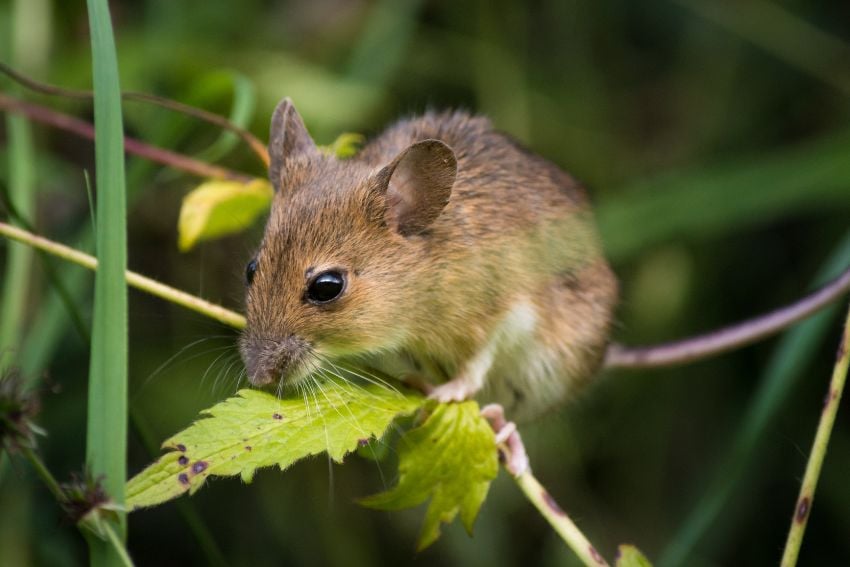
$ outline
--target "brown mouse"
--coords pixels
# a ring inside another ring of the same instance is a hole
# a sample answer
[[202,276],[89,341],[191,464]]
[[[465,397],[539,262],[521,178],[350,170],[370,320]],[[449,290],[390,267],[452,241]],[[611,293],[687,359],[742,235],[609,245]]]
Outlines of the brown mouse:
[[592,376],[603,360],[618,286],[601,250],[585,191],[567,173],[493,129],[488,119],[461,112],[430,112],[394,123],[351,159],[339,160],[318,150],[290,100],[284,99],[273,114],[269,148],[274,199],[262,243],[247,269],[247,326],[240,343],[249,379],[255,385],[290,385],[337,361],[351,359],[404,379],[432,385],[431,396],[442,401],[476,398],[501,404],[512,419],[525,420],[559,404]]

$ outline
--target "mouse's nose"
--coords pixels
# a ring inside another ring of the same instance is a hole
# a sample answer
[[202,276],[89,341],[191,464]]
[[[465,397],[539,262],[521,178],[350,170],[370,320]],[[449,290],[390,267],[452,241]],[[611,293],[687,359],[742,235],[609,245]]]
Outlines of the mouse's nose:
[[305,346],[305,342],[292,335],[282,339],[254,336],[247,334],[242,337],[240,344],[240,349],[246,368],[248,378],[253,386],[264,386],[284,380],[291,374],[294,364],[300,360]]

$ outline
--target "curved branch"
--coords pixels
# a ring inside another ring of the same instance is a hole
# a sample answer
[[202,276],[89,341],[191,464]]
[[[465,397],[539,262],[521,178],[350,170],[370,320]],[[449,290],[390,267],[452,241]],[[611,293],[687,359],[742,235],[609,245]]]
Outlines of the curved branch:
[[628,347],[617,344],[610,345],[605,357],[604,368],[629,368],[634,369],[670,366],[689,363],[751,344],[776,333],[805,318],[810,316],[850,291],[850,268],[847,268],[839,277],[811,294],[792,304],[743,322],[698,336],[677,341],[644,347]]
[[[126,280],[129,285],[145,292],[209,317],[229,326],[239,329],[244,328],[246,324],[244,316],[228,309],[162,283],[132,271],[126,270]],[[96,270],[99,262],[95,257],[13,226],[6,223],[0,222],[0,235],[28,245],[91,270]]]
[[[129,92],[121,92],[122,99],[149,103],[196,118],[235,133],[245,142],[260,159],[268,169],[269,163],[269,157],[266,145],[250,132],[234,124],[225,118],[217,114],[173,100],[145,93]],[[18,83],[31,90],[46,95],[85,100],[92,100],[94,94],[90,91],[64,88],[36,81],[18,72],[4,63],[0,62],[0,71]]]
[[[253,179],[251,176],[218,166],[212,165],[175,152],[154,146],[130,137],[125,137],[124,142],[126,152],[203,177],[221,178],[247,182]],[[31,120],[49,125],[75,134],[86,139],[94,140],[94,129],[92,125],[75,117],[38,105],[26,102],[4,94],[0,92],[0,109],[22,114]]]

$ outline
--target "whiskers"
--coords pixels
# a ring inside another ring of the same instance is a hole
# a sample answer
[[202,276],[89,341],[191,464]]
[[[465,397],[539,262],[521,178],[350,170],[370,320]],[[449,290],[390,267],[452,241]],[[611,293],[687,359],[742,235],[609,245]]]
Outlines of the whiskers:
[[[199,389],[203,389],[209,376],[214,375],[215,377],[211,390],[215,391],[223,383],[227,383],[230,378],[234,378],[237,389],[245,377],[245,372],[242,366],[238,351],[232,335],[215,335],[204,337],[190,342],[181,348],[161,364],[143,380],[140,386],[133,391],[131,400],[134,400],[150,387],[154,380],[163,377],[168,370],[175,369],[180,366],[184,367],[204,357],[215,355],[214,359],[206,367],[201,375],[201,379],[196,381]],[[227,344],[215,344],[223,340]]]

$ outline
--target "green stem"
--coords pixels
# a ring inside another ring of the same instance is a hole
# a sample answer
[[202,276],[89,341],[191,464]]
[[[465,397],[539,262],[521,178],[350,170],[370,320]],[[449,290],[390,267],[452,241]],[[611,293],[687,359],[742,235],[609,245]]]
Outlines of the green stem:
[[[239,329],[244,328],[246,324],[244,316],[240,314],[180,290],[174,288],[132,271],[127,270],[125,275],[127,283],[131,286],[168,301],[209,317],[227,325]],[[0,234],[16,241],[21,242],[50,254],[94,271],[99,267],[97,258],[59,243],[50,240],[6,223],[0,222]]]
[[586,566],[593,567],[607,566],[608,564],[571,519],[533,475],[529,469],[514,479],[527,498],[538,510],[551,526]]
[[124,544],[118,536],[110,524],[104,522],[103,526],[109,541],[112,545],[114,550],[125,567],[134,567],[134,564],[128,553]]
[[60,504],[66,500],[66,496],[59,484],[35,452],[30,447],[22,447],[21,452],[34,469],[39,477],[54,496]]
[[848,311],[843,334],[829,388],[807,464],[799,495],[796,503],[786,544],[781,563],[781,567],[792,567],[796,564],[803,537],[812,506],[815,492],[846,380],[850,355],[850,311]]

